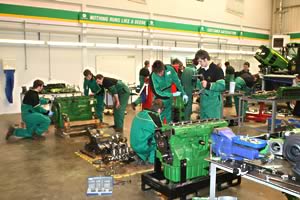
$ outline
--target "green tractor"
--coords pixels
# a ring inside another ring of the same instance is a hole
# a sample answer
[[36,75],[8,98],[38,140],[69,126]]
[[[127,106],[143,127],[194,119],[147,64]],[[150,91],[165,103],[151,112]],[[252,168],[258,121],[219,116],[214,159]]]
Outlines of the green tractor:
[[300,43],[288,43],[286,46],[281,49],[281,53],[271,48],[266,47],[265,45],[261,45],[257,50],[254,56],[261,64],[260,67],[262,73],[265,74],[286,74],[284,75],[290,74],[288,75],[300,74]]

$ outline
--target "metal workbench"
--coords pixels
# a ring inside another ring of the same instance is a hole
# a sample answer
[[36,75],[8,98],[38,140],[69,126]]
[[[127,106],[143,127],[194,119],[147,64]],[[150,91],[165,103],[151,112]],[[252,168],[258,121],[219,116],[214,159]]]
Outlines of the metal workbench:
[[[300,95],[298,98],[282,99],[275,99],[277,98],[271,99],[256,99],[245,96],[244,96],[239,99],[239,115],[240,117],[243,112],[244,114],[244,107],[243,105],[245,101],[250,102],[259,102],[270,103],[272,106],[272,116],[270,133],[274,133],[275,131],[275,124],[277,112],[277,104],[279,103],[283,103],[295,101],[299,101],[300,99]],[[244,120],[243,118],[239,118],[238,123],[238,125],[240,128],[243,124]]]
[[[270,187],[274,189],[291,195],[299,198],[300,196],[300,185],[295,184],[291,184],[269,180],[266,179],[266,174],[262,174],[255,171],[252,171],[242,175],[242,177],[260,184]],[[215,200],[216,193],[215,191],[216,185],[216,181],[217,169],[220,169],[230,173],[233,173],[234,168],[230,163],[226,162],[219,161],[215,161],[211,159],[205,159],[210,162],[210,198],[211,200]],[[278,161],[281,162],[286,162],[283,164],[288,164],[287,161]],[[285,165],[283,165],[286,169]]]

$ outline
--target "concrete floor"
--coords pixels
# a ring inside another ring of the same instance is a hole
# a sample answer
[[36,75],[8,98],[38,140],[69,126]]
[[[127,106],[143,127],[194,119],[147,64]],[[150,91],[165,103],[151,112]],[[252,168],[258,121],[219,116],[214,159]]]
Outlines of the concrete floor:
[[[20,122],[20,114],[15,114],[11,115],[0,115],[0,130],[1,134],[0,143],[1,160],[0,165],[0,200],[20,199],[29,200],[67,200],[100,199],[130,199],[134,200],[149,199],[160,199],[162,198],[153,191],[142,192],[140,188],[140,176],[138,175],[127,178],[132,180],[131,184],[120,185],[114,187],[113,195],[110,197],[86,197],[87,181],[87,177],[103,175],[96,171],[95,168],[75,155],[74,152],[82,148],[87,140],[85,137],[80,137],[68,139],[64,139],[55,135],[53,126],[50,127],[47,135],[47,139],[43,141],[36,141],[28,139],[11,140],[7,142],[4,138],[7,128],[11,124],[15,124]],[[282,200],[286,199],[282,193],[262,185],[248,181],[243,179],[241,185],[221,192],[217,192],[218,196],[228,195],[235,196],[242,200],[246,199],[265,200],[271,199]],[[129,135],[131,121],[136,112],[128,108],[128,113],[125,119],[125,135]],[[114,119],[110,116],[105,116],[104,121],[112,123]],[[208,188],[201,191],[202,196],[208,196]],[[242,132],[248,132],[243,129]]]

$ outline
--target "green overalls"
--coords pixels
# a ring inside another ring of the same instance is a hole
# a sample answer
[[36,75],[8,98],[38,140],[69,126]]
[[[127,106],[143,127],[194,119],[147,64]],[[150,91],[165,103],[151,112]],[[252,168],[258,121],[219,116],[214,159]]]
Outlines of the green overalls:
[[103,122],[103,118],[104,102],[104,89],[97,84],[96,81],[95,77],[93,76],[91,80],[84,79],[84,87],[83,85],[84,91],[84,95],[87,96],[89,95],[89,90],[90,88],[93,94],[94,94],[94,99],[95,97],[97,102],[96,106],[95,111],[98,118],[101,122]]
[[23,122],[26,124],[26,129],[20,128],[15,129],[14,134],[15,136],[20,137],[27,138],[31,138],[33,134],[34,133],[38,135],[42,135],[44,132],[48,130],[51,121],[48,115],[46,114],[48,111],[44,109],[41,105],[45,105],[50,101],[47,99],[41,98],[39,99],[40,103],[34,107],[32,105],[28,105],[23,103],[21,106],[21,114]]
[[131,126],[130,139],[130,143],[131,147],[137,154],[142,160],[147,161],[147,159],[150,163],[154,163],[155,158],[156,142],[154,137],[155,129],[159,127],[161,127],[162,122],[161,121],[158,113],[151,111],[147,110],[143,110],[136,115],[133,120]]
[[[177,88],[181,93],[181,96],[185,95],[185,93],[179,79],[177,74],[173,68],[172,66],[165,66],[165,70],[163,76],[160,76],[155,73],[151,73],[150,78],[150,85],[152,89],[156,99],[160,99],[162,100],[164,105],[164,109],[160,115],[162,120],[166,119],[167,123],[171,122],[171,115],[172,109],[173,95],[171,91],[171,86],[174,82]],[[191,101],[190,98],[189,101]]]

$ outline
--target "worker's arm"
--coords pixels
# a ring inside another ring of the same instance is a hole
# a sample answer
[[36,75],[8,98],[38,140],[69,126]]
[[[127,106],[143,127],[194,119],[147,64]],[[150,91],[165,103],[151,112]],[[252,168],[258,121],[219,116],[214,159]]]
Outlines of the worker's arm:
[[159,86],[159,79],[158,75],[154,74],[156,73],[151,73],[150,78],[150,84],[151,88],[153,91],[153,92],[157,98],[164,99],[168,99],[172,97],[172,93],[171,93],[169,88],[172,86],[170,84],[170,86],[166,88],[162,89]]
[[89,95],[89,91],[88,80],[84,79],[84,86],[83,84],[84,95],[87,96]]
[[218,68],[220,69],[216,70],[215,74],[213,75],[217,76],[214,78],[218,81],[213,82],[207,81],[206,80],[202,81],[202,86],[206,88],[204,89],[210,90],[216,92],[221,92],[225,91],[225,85],[224,74],[222,70],[222,69]]
[[183,94],[181,95],[185,95],[186,94],[184,90],[177,74],[175,70],[171,67],[169,69],[171,70],[171,74],[173,83],[175,83],[177,90],[178,90]]
[[120,107],[120,103],[118,93],[116,87],[116,85],[114,85],[110,87],[109,86],[108,90],[111,94],[113,97],[114,103],[116,108],[119,108]]

